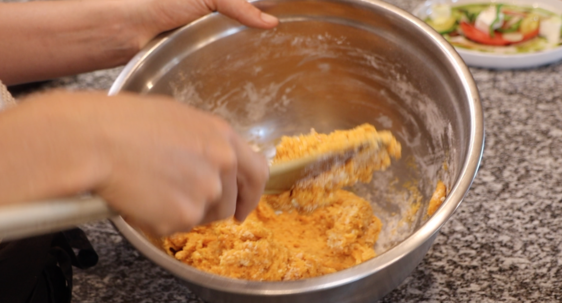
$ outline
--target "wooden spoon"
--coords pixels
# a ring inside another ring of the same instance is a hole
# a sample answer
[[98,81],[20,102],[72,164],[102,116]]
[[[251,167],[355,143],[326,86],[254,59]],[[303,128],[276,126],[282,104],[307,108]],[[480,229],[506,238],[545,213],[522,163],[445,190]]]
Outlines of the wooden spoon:
[[[59,231],[89,222],[110,218],[118,215],[102,198],[95,196],[85,196],[36,202],[15,204],[0,207],[0,241],[11,240]],[[270,176],[265,189],[265,194],[278,194],[291,188],[297,180],[319,173],[328,169],[335,163],[341,163],[350,159],[357,149],[345,150],[305,157],[277,164],[273,164],[270,168]]]

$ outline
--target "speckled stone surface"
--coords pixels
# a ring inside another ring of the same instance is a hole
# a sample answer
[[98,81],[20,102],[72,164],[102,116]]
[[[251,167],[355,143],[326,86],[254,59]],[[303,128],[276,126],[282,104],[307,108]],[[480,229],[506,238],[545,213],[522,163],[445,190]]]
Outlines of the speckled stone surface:
[[[434,244],[422,262],[405,282],[379,302],[562,302],[562,63],[544,67],[517,71],[493,71],[481,69],[471,69],[480,91],[485,115],[486,131],[486,147],[480,171],[469,193],[455,215],[442,229]],[[141,256],[107,221],[83,226],[100,256],[99,265],[89,270],[75,270],[74,302],[202,302],[179,280]],[[120,68],[59,79],[45,84],[38,88],[64,87],[74,89],[108,89]],[[389,1],[410,11],[422,1]]]

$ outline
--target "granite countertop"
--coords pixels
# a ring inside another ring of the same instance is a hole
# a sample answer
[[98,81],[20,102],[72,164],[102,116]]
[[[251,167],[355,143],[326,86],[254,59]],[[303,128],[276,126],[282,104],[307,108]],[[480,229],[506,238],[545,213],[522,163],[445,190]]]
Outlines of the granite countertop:
[[[423,261],[403,284],[379,302],[562,302],[562,62],[534,69],[512,71],[496,71],[471,68],[481,94],[486,126],[486,146],[480,170],[469,193],[453,217],[443,228]],[[106,221],[83,226],[100,257],[98,265],[88,270],[75,270],[74,302],[202,302],[180,281],[142,256]],[[61,87],[76,89],[108,89],[120,70],[118,68],[59,79],[43,84],[40,88]],[[389,2],[411,11],[421,1],[395,0]]]

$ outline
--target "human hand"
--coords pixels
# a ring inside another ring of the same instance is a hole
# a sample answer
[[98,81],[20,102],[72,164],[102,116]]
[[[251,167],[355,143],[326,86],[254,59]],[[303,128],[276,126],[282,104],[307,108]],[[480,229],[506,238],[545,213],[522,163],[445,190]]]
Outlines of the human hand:
[[264,188],[268,173],[267,162],[263,156],[253,151],[222,119],[186,106],[166,97],[140,96],[129,94],[108,97],[101,93],[68,93],[56,92],[31,97],[15,108],[2,113],[0,121],[0,137],[6,144],[0,164],[6,178],[0,177],[0,189],[7,201],[25,201],[52,198],[88,191],[101,196],[118,212],[159,236],[188,230],[197,225],[233,216],[242,221],[256,206]]
[[236,20],[245,25],[252,27],[268,29],[275,27],[278,23],[278,19],[273,16],[260,11],[260,10],[245,0],[122,0],[129,2],[128,7],[134,8],[134,12],[130,15],[138,20],[139,30],[139,43],[142,46],[159,33],[182,26],[215,11]]
[[140,98],[135,96],[116,96],[109,113],[103,113],[103,127],[106,131],[112,169],[108,179],[93,190],[108,201],[117,210],[145,223],[157,233],[163,235],[182,230],[186,231],[197,225],[234,216],[241,221],[255,208],[264,188],[268,173],[268,167],[264,157],[253,151],[222,119],[194,109],[163,97]]
[[214,11],[217,11],[248,26],[260,28],[273,28],[279,23],[275,17],[263,13],[258,9],[244,0],[98,0],[96,1],[32,1],[24,3],[0,3],[0,36],[3,42],[0,52],[0,78],[3,83],[10,85],[43,80],[117,66],[126,63],[143,47],[158,34],[187,24]]

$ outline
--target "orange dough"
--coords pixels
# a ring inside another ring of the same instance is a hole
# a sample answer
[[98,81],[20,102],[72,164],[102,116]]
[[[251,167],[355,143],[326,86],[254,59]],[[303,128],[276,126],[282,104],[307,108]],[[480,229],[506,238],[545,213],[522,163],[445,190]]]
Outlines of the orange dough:
[[238,279],[269,281],[296,280],[328,274],[359,264],[375,256],[374,246],[382,227],[381,221],[375,216],[369,202],[341,188],[359,181],[368,182],[374,170],[381,170],[390,165],[390,157],[400,158],[400,146],[389,132],[379,133],[371,125],[363,125],[349,131],[338,131],[328,135],[313,133],[307,136],[284,137],[280,143],[275,161],[284,161],[319,152],[350,147],[355,148],[361,145],[356,157],[331,170],[295,186],[292,190],[279,195],[264,195],[256,208],[242,224],[231,219],[194,228],[191,232],[178,234],[164,239],[164,247],[168,253],[183,262],[204,271]]
[[331,205],[316,209],[313,213],[303,214],[296,211],[277,212],[265,201],[279,198],[275,196],[264,197],[255,211],[251,213],[244,223],[239,224],[232,219],[196,228],[188,234],[177,234],[165,240],[165,248],[183,262],[205,271],[238,279],[275,281],[284,280],[293,280],[317,276],[338,271],[363,262],[375,256],[373,246],[377,239],[382,226],[381,222],[373,213],[369,203],[347,191],[339,190],[335,194]]
[[436,188],[429,203],[428,209],[427,210],[427,214],[428,216],[432,216],[442,204],[446,197],[446,192],[447,190],[445,185],[440,179],[437,183]]
[[295,186],[296,191],[289,191],[281,195],[291,195],[291,199],[285,198],[280,201],[291,201],[289,204],[275,206],[281,208],[287,207],[310,211],[328,202],[327,196],[334,190],[352,185],[358,182],[367,183],[371,181],[374,171],[386,169],[391,163],[391,158],[399,159],[401,155],[401,146],[389,131],[377,131],[371,124],[363,124],[351,130],[337,130],[329,134],[319,134],[313,130],[310,134],[293,137],[283,137],[276,149],[276,155],[273,161],[275,163],[282,162],[311,155],[325,154],[334,151],[354,150],[353,157],[348,161],[341,163],[335,163],[329,170],[299,181]]

